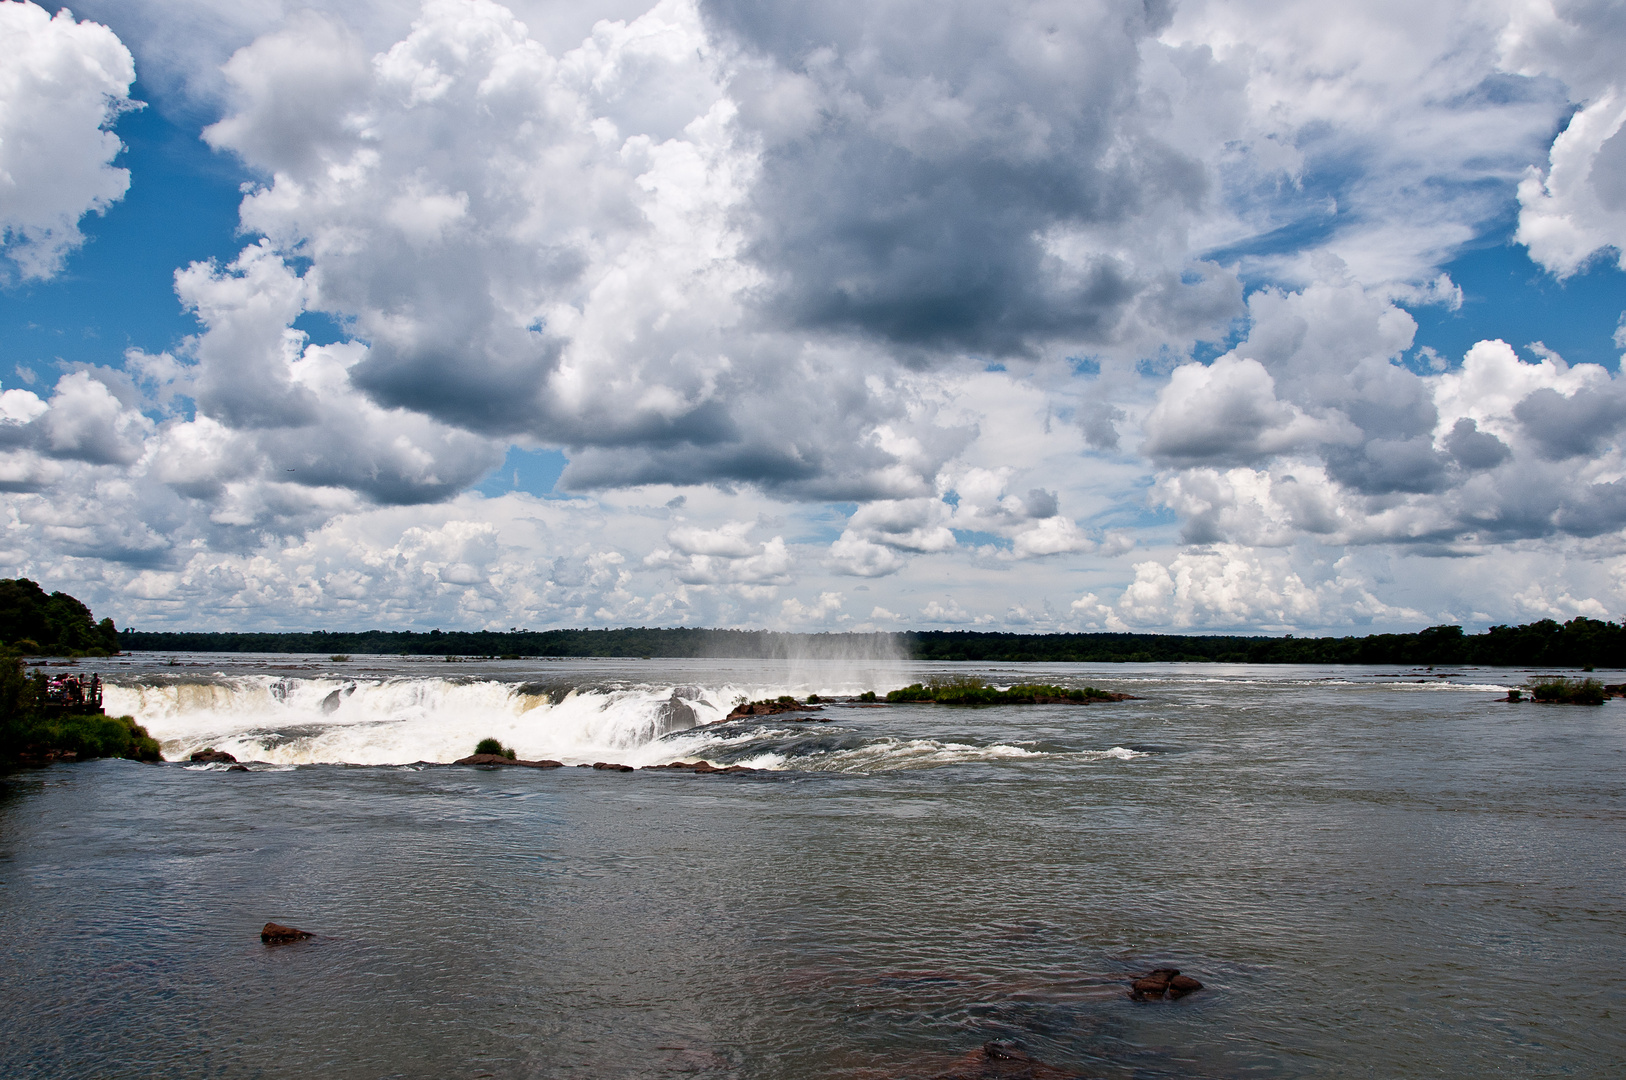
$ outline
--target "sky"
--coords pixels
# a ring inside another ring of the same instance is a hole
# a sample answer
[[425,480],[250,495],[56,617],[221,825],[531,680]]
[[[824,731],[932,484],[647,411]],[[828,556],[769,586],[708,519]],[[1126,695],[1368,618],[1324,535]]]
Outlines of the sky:
[[31,577],[137,629],[482,629],[696,625],[819,631],[946,629],[1342,634],[1619,615],[1626,606],[1626,71],[1626,7],[1611,0],[1348,0],[934,0],[793,2],[558,0],[87,0],[71,10],[0,0],[0,575]]

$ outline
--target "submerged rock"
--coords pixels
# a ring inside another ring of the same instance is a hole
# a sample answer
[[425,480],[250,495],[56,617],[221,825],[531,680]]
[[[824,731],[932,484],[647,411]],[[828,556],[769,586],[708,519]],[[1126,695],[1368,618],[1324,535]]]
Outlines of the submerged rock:
[[476,754],[454,761],[453,765],[482,767],[513,766],[529,768],[547,769],[564,767],[562,762],[548,759],[532,760],[509,758],[503,754]]
[[933,1075],[931,1080],[989,1080],[993,1078],[1009,1078],[1013,1080],[1076,1080],[1079,1074],[1038,1061],[1012,1042],[992,1041],[956,1060],[947,1070]]
[[1203,988],[1203,984],[1193,978],[1181,974],[1178,968],[1159,968],[1133,980],[1129,996],[1135,1001],[1161,1000],[1166,996],[1170,999],[1177,999]]
[[236,763],[237,759],[232,754],[210,748],[206,748],[190,754],[189,761],[196,763]]
[[696,773],[753,773],[760,770],[740,765],[734,765],[720,768],[704,761],[688,762],[678,761],[662,765],[644,766],[645,770],[661,770],[684,771]]
[[595,762],[591,767],[596,770],[605,771],[630,772],[635,771],[634,767],[619,763],[601,762]]
[[310,932],[268,921],[263,927],[261,933],[261,941],[267,944],[284,944],[307,939],[315,936]]
[[227,772],[248,772],[250,771],[246,765],[238,764],[233,764],[228,767]]

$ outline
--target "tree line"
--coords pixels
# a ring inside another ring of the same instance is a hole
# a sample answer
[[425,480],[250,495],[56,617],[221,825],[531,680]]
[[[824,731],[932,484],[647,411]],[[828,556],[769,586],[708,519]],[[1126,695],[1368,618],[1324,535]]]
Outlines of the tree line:
[[1369,664],[1626,668],[1626,628],[1616,622],[1580,617],[1562,623],[1549,619],[1472,634],[1455,625],[1435,626],[1413,633],[1333,637],[1103,633],[1024,634],[972,631],[807,634],[700,628],[648,628],[487,631],[401,631],[215,632],[118,630],[110,617],[97,622],[87,606],[64,591],[46,594],[37,582],[24,578],[0,580],[0,650],[15,655],[103,655],[116,651],[416,655],[511,657],[729,658],[750,659],[902,657],[923,660],[989,662],[1203,662],[1274,664]]
[[1211,636],[1125,633],[1025,634],[968,631],[922,631],[887,634],[808,634],[690,628],[563,629],[539,631],[325,631],[274,633],[121,631],[118,641],[125,650],[168,652],[244,652],[521,657],[721,658],[762,659],[896,656],[924,660],[991,662],[1205,662],[1275,664],[1345,664],[1530,666],[1626,668],[1626,629],[1621,624],[1581,617],[1562,623],[1549,619],[1516,626],[1494,626],[1480,634],[1466,634],[1460,626],[1442,625],[1411,633],[1334,637]]

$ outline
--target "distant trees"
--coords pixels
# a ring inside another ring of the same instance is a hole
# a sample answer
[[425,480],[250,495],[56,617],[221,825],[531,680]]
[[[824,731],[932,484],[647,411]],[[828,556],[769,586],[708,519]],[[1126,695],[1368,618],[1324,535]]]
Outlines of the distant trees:
[[157,651],[478,656],[517,659],[524,657],[722,658],[761,659],[900,655],[925,660],[992,662],[1183,662],[1533,666],[1626,668],[1626,629],[1616,623],[1580,617],[1561,624],[1550,619],[1518,626],[1497,626],[1471,636],[1455,625],[1434,626],[1415,633],[1335,637],[1201,636],[1127,633],[1025,634],[961,631],[930,631],[893,634],[806,634],[689,628],[570,629],[503,632],[434,631],[429,633],[374,630],[335,633],[123,632],[118,637],[124,649]]

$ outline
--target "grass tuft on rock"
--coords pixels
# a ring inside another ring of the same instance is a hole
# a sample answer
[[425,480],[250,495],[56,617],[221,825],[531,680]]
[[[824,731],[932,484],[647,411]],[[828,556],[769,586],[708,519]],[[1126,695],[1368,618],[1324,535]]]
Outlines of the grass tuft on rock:
[[475,749],[475,754],[480,755],[487,754],[503,756],[511,760],[517,760],[517,752],[513,749],[505,746],[497,739],[488,737],[479,741]]

